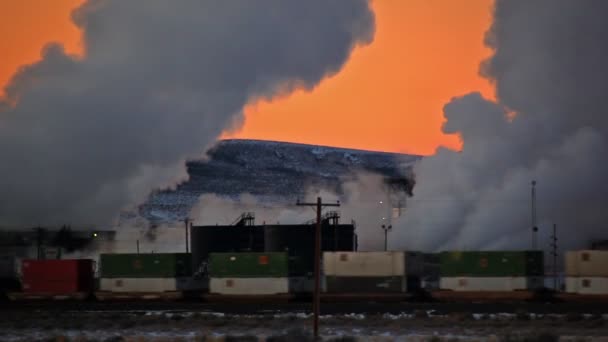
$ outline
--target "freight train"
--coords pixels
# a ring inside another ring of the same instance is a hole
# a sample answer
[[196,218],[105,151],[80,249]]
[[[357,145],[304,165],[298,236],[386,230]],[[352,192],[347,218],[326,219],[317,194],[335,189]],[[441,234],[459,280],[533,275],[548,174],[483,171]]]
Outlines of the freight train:
[[[263,299],[309,300],[314,287],[314,226],[309,224],[297,225],[254,225],[253,214],[245,213],[232,226],[190,226],[187,237],[190,253],[100,253],[88,259],[61,259],[61,253],[41,253],[42,236],[39,230],[30,234],[37,245],[37,260],[12,256],[0,262],[3,283],[2,292],[12,299],[59,299],[63,298],[109,300],[171,299],[217,300],[253,298]],[[608,251],[594,250],[566,252],[564,259],[564,287],[547,291],[543,251],[449,251],[438,253],[427,253],[407,251],[375,252],[358,252],[355,224],[338,224],[338,213],[330,212],[323,219],[321,239],[322,300],[504,300],[561,299],[576,300],[589,297],[594,300],[608,298]],[[64,245],[73,245],[74,233],[62,232]],[[113,234],[102,234],[112,240]]]
[[[572,300],[606,300],[608,296],[608,251],[586,250],[566,252],[565,259],[565,290],[549,293],[544,290],[544,268],[543,251],[448,251],[435,254],[397,251],[385,252],[328,251],[322,254],[322,300],[408,301],[412,300],[451,301],[521,301],[539,299]],[[101,254],[97,267],[92,259],[23,260],[21,267],[21,291],[10,291],[7,296],[13,300],[42,299],[146,300],[150,299],[211,301],[255,299],[264,300],[308,300],[314,285],[311,270],[306,262],[284,252],[211,252],[201,267],[192,267],[193,253]]]

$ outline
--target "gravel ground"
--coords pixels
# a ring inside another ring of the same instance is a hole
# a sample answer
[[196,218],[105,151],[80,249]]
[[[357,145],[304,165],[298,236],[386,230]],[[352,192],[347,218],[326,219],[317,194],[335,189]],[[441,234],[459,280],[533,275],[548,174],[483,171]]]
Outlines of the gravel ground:
[[[0,341],[79,341],[83,342],[94,341],[118,342],[125,341],[311,341],[310,334],[312,322],[310,314],[302,313],[228,314],[220,312],[211,312],[172,310],[63,310],[23,309],[0,312],[4,317],[0,322]],[[608,341],[608,314],[558,313],[532,313],[522,310],[510,313],[477,313],[469,311],[442,313],[435,310],[418,310],[410,313],[369,313],[329,314],[321,316],[321,333],[324,341],[503,341]]]

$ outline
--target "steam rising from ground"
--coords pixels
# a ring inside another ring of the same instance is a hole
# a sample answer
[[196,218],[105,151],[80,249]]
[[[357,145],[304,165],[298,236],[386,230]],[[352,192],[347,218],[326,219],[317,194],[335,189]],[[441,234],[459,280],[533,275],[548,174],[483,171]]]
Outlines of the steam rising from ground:
[[[266,7],[249,1],[231,1],[91,0],[75,13],[75,21],[84,31],[86,55],[82,60],[65,54],[60,46],[52,45],[44,49],[42,61],[21,70],[6,89],[7,101],[0,104],[0,224],[53,224],[101,222],[113,216],[120,208],[145,196],[150,189],[184,176],[183,159],[201,154],[223,129],[240,122],[243,105],[258,98],[282,95],[299,86],[310,89],[328,75],[338,71],[355,45],[370,42],[373,31],[373,17],[366,1],[274,1]],[[606,237],[608,181],[608,104],[606,100],[608,15],[607,1],[542,0],[528,1],[497,0],[492,27],[486,41],[496,52],[482,67],[483,74],[496,82],[498,102],[488,101],[475,92],[455,99],[445,106],[446,132],[460,134],[464,144],[462,153],[441,149],[435,156],[423,159],[415,168],[417,184],[404,216],[393,223],[390,248],[418,250],[524,248],[530,247],[530,181],[538,180],[539,247],[548,247],[550,226],[557,222],[562,250],[584,246],[589,240]],[[379,205],[387,197],[377,176],[361,176],[358,181],[346,183],[340,211],[344,219],[357,221],[361,249],[381,249],[383,218],[388,209]],[[288,205],[281,208],[259,207],[254,198],[243,196],[240,203],[205,195],[192,215],[196,224],[230,224],[241,211],[256,211],[256,223],[301,223],[315,217],[312,210]],[[165,232],[174,236],[177,247],[181,238],[179,226]],[[338,199],[335,194],[320,192],[325,202]],[[320,193],[312,190],[307,199],[313,199]]]
[[[386,204],[386,194],[382,175],[362,173],[351,179],[345,180],[343,186],[344,194],[338,195],[329,191],[311,188],[303,200],[315,202],[320,195],[325,203],[334,203],[340,199],[342,207],[325,209],[324,213],[330,210],[338,210],[342,217],[341,223],[350,223],[354,219],[356,223],[360,250],[377,250],[383,248],[384,241],[380,226],[384,220],[389,221]],[[316,219],[315,208],[295,206],[296,203],[268,204],[249,194],[243,194],[237,199],[209,194],[204,194],[191,212],[190,217],[194,225],[231,225],[243,212],[254,212],[256,224],[303,224]],[[151,228],[143,218],[127,221],[125,225],[117,229],[115,238],[111,240],[99,239],[85,249],[76,250],[67,257],[98,259],[100,253],[137,253],[151,253],[186,252],[186,231],[184,222],[176,222]]]
[[[415,167],[416,182],[414,197],[408,200],[406,213],[394,222],[388,248],[434,251],[448,249],[526,249],[532,246],[530,184],[532,180],[537,180],[538,226],[538,248],[548,249],[552,225],[557,223],[560,250],[585,247],[593,239],[608,239],[606,231],[608,182],[604,179],[608,173],[608,102],[606,96],[608,74],[606,38],[608,34],[608,3],[596,1],[545,0],[529,1],[497,0],[494,12],[494,22],[487,36],[486,44],[495,50],[494,55],[481,66],[482,73],[496,83],[498,102],[490,101],[475,93],[455,98],[444,107],[447,120],[444,131],[461,135],[464,144],[461,153],[441,148],[435,156],[422,159]],[[346,184],[347,193],[342,196],[342,218],[356,219],[361,249],[380,249],[383,241],[380,226],[386,209],[378,204],[387,197],[381,182],[371,176]],[[200,203],[208,205],[202,218],[227,224],[241,209],[217,199],[206,198]],[[302,212],[290,207],[269,213],[268,218],[286,223],[302,223]],[[332,200],[336,195],[324,194],[324,200]],[[315,215],[309,211],[308,218],[312,219]],[[225,212],[224,219],[216,216]],[[312,191],[308,198],[316,198]]]
[[183,160],[201,155],[223,130],[238,124],[242,119],[242,109],[248,102],[287,94],[297,87],[311,89],[325,77],[338,72],[355,46],[369,43],[373,37],[374,19],[367,1],[273,0],[261,4],[250,1],[89,0],[73,14],[74,21],[83,31],[85,54],[83,58],[66,55],[61,46],[52,44],[44,48],[41,62],[21,68],[6,89],[7,98],[0,103],[0,224],[10,225],[107,223],[125,205],[138,204],[151,189],[174,183],[186,175]]
[[[608,102],[606,96],[608,73],[608,20],[608,3],[601,1],[546,0],[526,1],[497,0],[493,25],[487,36],[487,42],[496,52],[482,67],[484,74],[496,82],[498,103],[486,100],[476,93],[453,99],[444,109],[447,120],[444,131],[461,135],[464,145],[462,153],[441,149],[435,156],[423,159],[415,168],[417,183],[406,213],[396,224],[393,248],[436,250],[449,248],[468,249],[529,248],[531,243],[530,182],[537,179],[538,198],[539,248],[548,248],[551,225],[558,223],[560,249],[583,247],[592,239],[608,238],[606,231],[608,183],[605,178],[608,173]],[[508,114],[512,110],[516,115],[511,121]]]

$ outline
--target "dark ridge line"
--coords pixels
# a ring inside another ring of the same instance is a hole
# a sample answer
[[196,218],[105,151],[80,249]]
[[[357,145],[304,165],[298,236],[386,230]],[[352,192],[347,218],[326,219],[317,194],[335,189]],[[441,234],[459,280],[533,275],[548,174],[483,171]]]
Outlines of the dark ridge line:
[[425,156],[421,155],[393,152],[380,151],[360,149],[349,148],[332,146],[322,145],[309,144],[290,142],[271,140],[249,139],[222,139],[217,141],[214,147],[220,144],[225,143],[236,143],[240,142],[249,143],[259,143],[273,145],[288,145],[304,147],[311,148],[318,148],[331,149],[358,153],[371,154],[382,154],[395,156],[399,156],[416,157],[421,158]]

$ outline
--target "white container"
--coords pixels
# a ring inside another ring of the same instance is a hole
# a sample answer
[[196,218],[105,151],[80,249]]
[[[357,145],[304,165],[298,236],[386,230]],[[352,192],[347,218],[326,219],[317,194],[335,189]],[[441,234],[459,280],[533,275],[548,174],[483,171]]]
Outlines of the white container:
[[100,278],[100,291],[119,292],[130,292],[137,293],[152,292],[150,293],[194,290],[207,288],[206,281],[202,280],[198,281],[191,278]]
[[323,270],[325,275],[330,276],[336,276],[351,277],[355,276],[366,277],[377,277],[402,276],[406,274],[405,263],[405,256],[404,252],[323,252]]
[[543,277],[442,277],[440,280],[440,288],[445,290],[462,291],[501,291],[531,290],[543,287]]
[[266,295],[285,294],[289,292],[289,278],[211,278],[209,286],[210,293],[214,294],[233,295]]
[[566,292],[571,293],[585,294],[606,295],[608,294],[608,277],[566,277]]
[[567,277],[608,277],[608,251],[600,250],[582,250],[580,251],[574,251],[566,252],[565,259],[565,272]]

